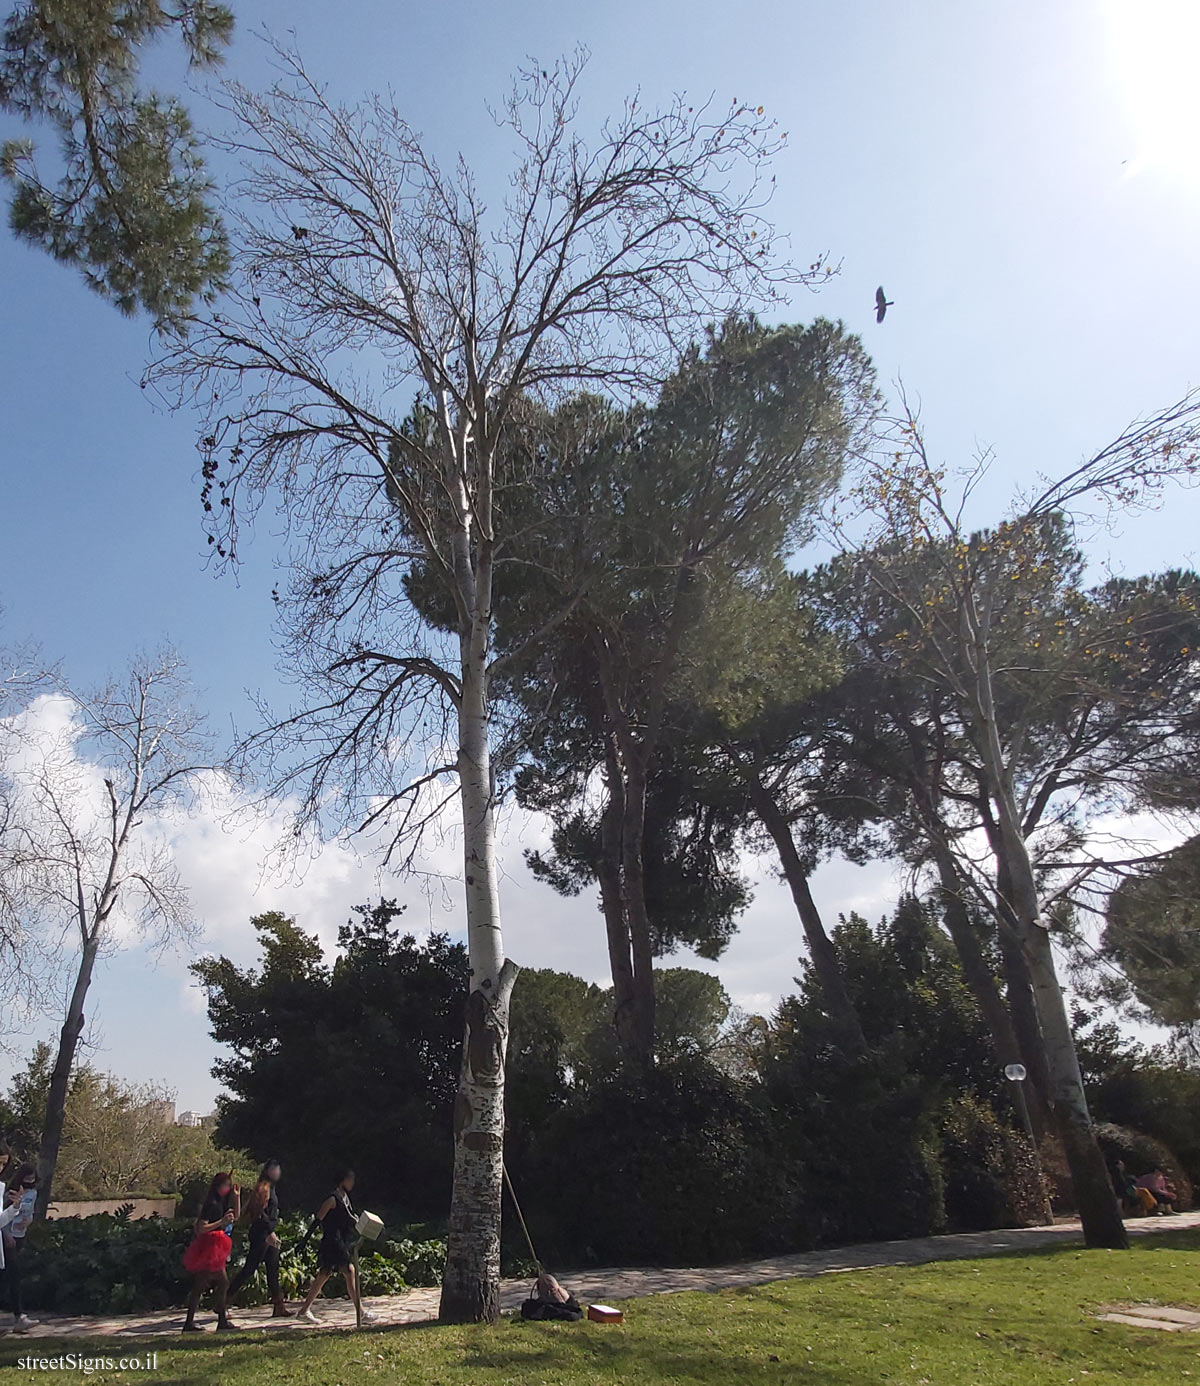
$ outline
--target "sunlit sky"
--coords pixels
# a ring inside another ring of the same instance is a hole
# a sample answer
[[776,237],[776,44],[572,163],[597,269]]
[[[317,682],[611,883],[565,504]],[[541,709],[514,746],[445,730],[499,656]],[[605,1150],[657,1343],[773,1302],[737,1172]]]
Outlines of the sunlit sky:
[[[461,150],[494,185],[508,151],[485,110],[527,54],[546,61],[584,42],[593,53],[585,82],[585,127],[639,86],[647,103],[676,91],[763,103],[789,133],[772,214],[805,265],[825,251],[843,267],[831,285],[795,301],[787,317],[838,316],[863,336],[889,389],[899,380],[919,400],[933,454],[953,466],[988,448],[996,456],[984,499],[999,505],[1015,485],[1070,466],[1141,414],[1170,403],[1200,381],[1200,82],[1200,5],[1187,0],[1118,3],[1029,0],[851,0],[739,6],[694,0],[408,5],[374,0],[243,2],[228,71],[253,84],[264,80],[267,54],[254,29],[291,30],[312,71],[346,99],[386,86],[443,159]],[[204,567],[193,418],[156,412],[135,383],[151,346],[145,323],[123,321],[62,268],[0,234],[3,517],[0,583],[4,639],[35,635],[81,682],[100,677],[135,647],[170,638],[190,661],[217,730],[249,721],[248,689],[280,695],[271,642],[271,590],[279,545],[269,522],[260,526],[240,576],[217,578]],[[92,1060],[129,1077],[169,1081],[184,1108],[211,1104],[213,1047],[179,956],[153,962],[133,947],[109,962],[96,983]],[[258,880],[254,843],[230,842],[211,824],[198,824],[180,851],[211,944],[248,960],[245,918],[278,903],[330,938],[350,907],[375,889],[370,866],[331,852],[300,887]],[[605,976],[602,929],[591,900],[562,902],[524,874],[519,850],[532,839],[512,825],[505,842],[507,947],[518,961]],[[773,1004],[793,973],[801,933],[785,892],[768,876],[719,972],[737,1001],[760,1010]],[[1197,497],[1192,494],[1100,541],[1094,557],[1127,572],[1193,560]],[[876,914],[895,896],[887,868],[832,865],[818,876],[818,897],[830,921],[850,907]],[[413,926],[461,927],[458,894],[427,899],[411,883],[391,882],[386,889],[410,901]],[[879,327],[870,309],[879,282],[895,304]],[[200,93],[191,101],[198,124],[210,119]]]

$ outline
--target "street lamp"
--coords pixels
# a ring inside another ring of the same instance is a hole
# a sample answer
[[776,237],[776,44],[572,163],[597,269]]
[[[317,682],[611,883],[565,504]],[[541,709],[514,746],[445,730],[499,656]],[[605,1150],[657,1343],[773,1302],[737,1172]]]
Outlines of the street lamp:
[[[1036,1174],[1040,1187],[1044,1190],[1045,1184],[1038,1146],[1032,1125],[1024,1092],[1024,1084],[1028,1074],[1025,1066],[1019,1063],[1005,1065],[1004,1075],[1011,1085],[1016,1105],[1026,1134],[1032,1149]],[[1047,1226],[1053,1223],[1053,1214],[1047,1197],[1044,1208],[1044,1215]]]

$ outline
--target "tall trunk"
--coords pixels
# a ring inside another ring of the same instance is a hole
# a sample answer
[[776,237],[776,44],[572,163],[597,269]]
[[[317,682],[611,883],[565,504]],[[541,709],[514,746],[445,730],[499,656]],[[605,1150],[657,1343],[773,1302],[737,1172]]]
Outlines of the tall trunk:
[[1030,1085],[1027,1091],[1027,1104],[1035,1135],[1040,1140],[1048,1128],[1050,1116],[1044,1097],[1045,1089],[1035,1081],[1034,1069],[1025,1057],[1025,1052],[1019,1041],[1012,1017],[1006,1007],[995,977],[981,947],[978,934],[971,920],[962,896],[958,871],[951,852],[939,843],[934,848],[938,868],[943,918],[958,955],[964,978],[974,997],[991,1037],[998,1067],[1002,1069],[1012,1064],[1023,1063],[1029,1073]]
[[99,948],[99,934],[94,932],[84,945],[64,1024],[60,1032],[59,1044],[48,1090],[45,1119],[39,1147],[39,1177],[35,1213],[38,1218],[43,1218],[52,1199],[53,1181],[60,1152],[65,1121],[65,1110],[73,1067],[85,1022],[84,1007]]
[[1008,894],[1006,889],[999,907],[1000,917],[1009,919],[1010,927],[1000,929],[998,934],[1008,1009],[1021,1053],[1020,1060],[1028,1072],[1031,1120],[1037,1124],[1034,1108],[1039,1108],[1048,1125],[1053,1121],[1050,1106],[1050,1080],[1037,1004],[1023,950],[1016,932],[1015,918],[1007,907]]
[[655,1031],[655,1000],[652,937],[645,896],[644,853],[644,834],[647,790],[645,772],[639,756],[630,756],[626,760],[622,833],[622,871],[623,893],[630,940],[633,969],[632,1047],[627,1056],[643,1066],[649,1065],[653,1058]]
[[619,762],[613,740],[610,734],[606,739],[606,778],[608,798],[601,820],[601,838],[598,873],[614,996],[614,1026],[621,1051],[632,1057],[637,1051],[635,986],[630,934],[621,882],[622,858],[621,842],[624,813],[624,795]]
[[462,1064],[455,1107],[453,1190],[439,1317],[446,1322],[493,1322],[498,1320],[504,1114],[504,1067],[508,1034],[509,1002],[518,967],[504,958],[497,879],[484,654],[486,642],[475,628],[472,639],[463,639],[463,674],[459,713],[459,773],[463,810],[464,872],[470,975]]
[[991,595],[985,592],[981,611],[964,610],[964,621],[975,621],[970,631],[985,762],[994,803],[1016,928],[1033,987],[1049,1084],[1049,1098],[1070,1169],[1087,1246],[1127,1249],[1128,1239],[1113,1186],[1093,1129],[1063,992],[1057,980],[1049,931],[1042,927],[1036,880],[998,730],[987,645]]
[[801,921],[813,966],[820,984],[826,1007],[844,1049],[854,1055],[865,1055],[868,1048],[859,1016],[847,992],[834,947],[826,932],[793,838],[790,825],[775,799],[766,788],[756,772],[749,771],[748,783],[754,808],[774,842]]

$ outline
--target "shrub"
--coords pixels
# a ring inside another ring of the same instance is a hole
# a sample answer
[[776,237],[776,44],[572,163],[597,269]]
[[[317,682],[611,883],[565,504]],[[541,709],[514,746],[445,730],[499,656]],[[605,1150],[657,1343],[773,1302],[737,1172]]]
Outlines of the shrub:
[[761,1094],[693,1056],[656,1066],[648,1075],[618,1073],[576,1095],[539,1133],[518,1176],[525,1213],[541,1255],[554,1263],[689,1263],[728,1260],[762,1251],[789,1249],[795,1245],[794,1197]]
[[941,1131],[941,1152],[947,1222],[954,1230],[988,1230],[1004,1227],[1037,1225],[1043,1221],[1046,1189],[1039,1175],[1035,1152],[1026,1138],[1003,1123],[991,1107],[971,1097],[962,1097],[949,1104]]
[[[23,1288],[29,1308],[72,1314],[144,1312],[183,1304],[190,1284],[182,1266],[182,1255],[192,1236],[192,1220],[130,1219],[104,1214],[82,1219],[64,1219],[35,1223],[28,1233],[28,1249],[22,1263]],[[411,1285],[437,1285],[445,1255],[445,1242],[413,1239],[399,1234],[362,1247],[359,1258],[364,1294],[373,1295],[397,1294]],[[300,1297],[316,1272],[315,1240],[301,1253],[295,1249],[302,1231],[300,1224],[281,1222],[281,1286],[286,1296]],[[261,1269],[239,1295],[239,1304],[250,1305],[267,1302],[265,1278]],[[236,1228],[231,1266],[235,1270],[244,1258],[247,1245],[243,1228]],[[332,1298],[345,1292],[337,1279],[324,1292]]]

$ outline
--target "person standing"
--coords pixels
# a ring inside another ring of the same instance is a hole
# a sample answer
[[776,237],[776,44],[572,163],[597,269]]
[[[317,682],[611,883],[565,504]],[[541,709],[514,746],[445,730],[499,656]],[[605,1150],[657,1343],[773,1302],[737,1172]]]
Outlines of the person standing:
[[12,1201],[18,1209],[18,1216],[3,1231],[5,1277],[9,1299],[9,1306],[13,1313],[15,1331],[26,1332],[38,1322],[23,1312],[21,1285],[21,1264],[26,1234],[34,1219],[38,1177],[35,1167],[28,1162],[17,1167],[12,1183]]
[[313,1303],[330,1277],[341,1273],[355,1308],[357,1326],[376,1320],[378,1316],[362,1307],[360,1286],[354,1256],[358,1220],[350,1201],[350,1194],[356,1181],[353,1170],[345,1169],[338,1173],[333,1190],[317,1210],[314,1221],[300,1244],[303,1248],[319,1224],[322,1231],[322,1239],[318,1249],[318,1271],[298,1311],[298,1317],[310,1323],[320,1322],[312,1310]]
[[292,1317],[285,1304],[279,1282],[280,1244],[276,1230],[279,1218],[277,1186],[281,1171],[278,1159],[270,1159],[263,1166],[247,1211],[249,1226],[249,1244],[245,1262],[229,1285],[228,1298],[233,1299],[255,1273],[260,1265],[264,1266],[273,1309],[272,1318]]
[[[6,1191],[4,1183],[0,1183],[0,1270],[7,1279],[8,1269],[6,1262],[6,1244],[10,1240],[8,1230],[21,1216],[21,1203],[24,1192],[18,1187]],[[29,1324],[23,1324],[14,1312],[14,1331],[21,1333],[28,1331]]]
[[183,1332],[200,1331],[194,1320],[201,1296],[210,1285],[215,1287],[215,1306],[218,1318],[217,1330],[230,1331],[237,1327],[227,1317],[228,1281],[226,1267],[232,1248],[231,1232],[235,1220],[240,1214],[240,1190],[230,1173],[218,1172],[211,1184],[199,1217],[195,1222],[193,1239],[184,1254],[183,1266],[194,1278],[188,1299]]

